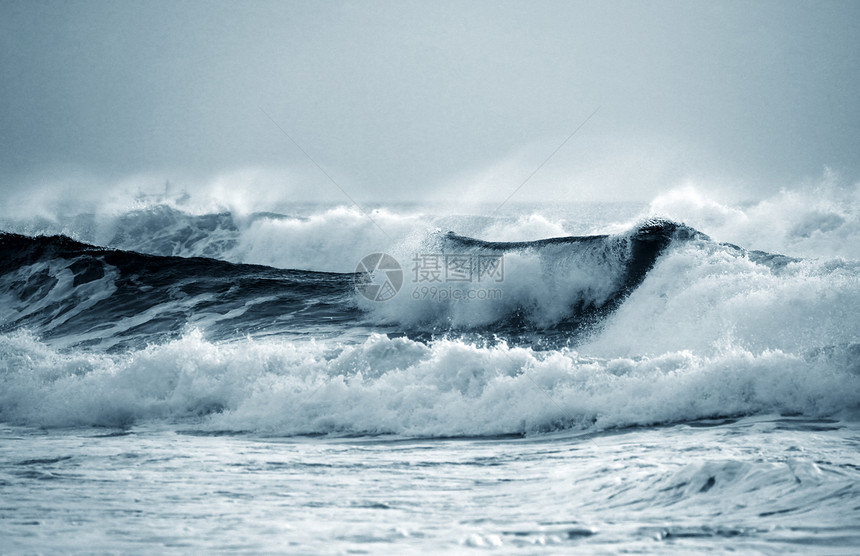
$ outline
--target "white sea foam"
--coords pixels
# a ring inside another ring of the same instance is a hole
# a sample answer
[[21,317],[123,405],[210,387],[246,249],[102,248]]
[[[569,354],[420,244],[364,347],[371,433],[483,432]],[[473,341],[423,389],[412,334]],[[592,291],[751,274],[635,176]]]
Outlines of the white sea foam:
[[852,184],[843,183],[828,173],[819,183],[805,189],[785,189],[775,195],[760,199],[753,203],[730,203],[716,197],[704,188],[689,184],[657,196],[650,204],[648,213],[681,221],[708,234],[716,240],[734,243],[745,248],[775,252],[797,257],[816,258],[842,257],[860,260],[860,182]]
[[438,341],[429,345],[401,338],[374,335],[362,344],[343,347],[311,342],[297,343],[276,340],[209,343],[193,330],[179,340],[122,355],[60,353],[22,332],[0,336],[0,418],[5,421],[41,426],[118,425],[151,420],[185,421],[214,430],[252,430],[282,434],[331,433],[393,433],[424,436],[485,435],[537,432],[569,427],[606,427],[660,423],[726,415],[773,412],[829,415],[860,405],[860,374],[856,365],[856,345],[805,356],[772,349],[757,353],[733,345],[706,357],[685,349],[650,357],[593,359],[568,350],[540,352],[503,345],[482,348],[459,341]]
[[826,261],[802,260],[775,267],[758,262],[725,247],[708,243],[695,242],[674,247],[658,260],[646,279],[603,324],[601,330],[589,344],[588,349],[605,356],[657,354],[676,350],[715,351],[726,345],[739,346],[757,354],[771,349],[796,352],[833,344],[857,342],[860,337],[860,278],[860,263],[838,259]]
[[354,207],[339,206],[299,218],[264,217],[255,219],[243,228],[235,248],[222,254],[227,260],[285,268],[293,268],[335,272],[354,272],[362,256],[372,253],[388,251],[397,240],[408,235],[415,229],[424,229],[427,225],[420,214],[398,214],[388,210],[380,209],[365,213]]
[[363,256],[377,252],[400,254],[404,266],[420,249],[426,249],[426,239],[437,230],[453,230],[460,234],[496,241],[520,241],[579,234],[595,233],[597,220],[619,213],[629,217],[637,210],[627,204],[620,208],[611,204],[577,207],[569,213],[554,211],[546,215],[538,207],[516,216],[488,216],[493,208],[474,208],[472,213],[459,214],[437,213],[434,207],[405,206],[361,209],[355,206],[331,204],[290,206],[283,213],[212,212],[198,213],[185,206],[159,198],[130,209],[69,215],[57,214],[36,217],[0,218],[0,230],[31,235],[63,234],[82,242],[151,254],[189,257],[198,256],[284,268],[352,273]]
[[743,247],[807,258],[860,257],[860,183],[849,185],[828,174],[813,187],[787,190],[751,203],[730,202],[717,197],[705,187],[691,184],[658,195],[644,210],[632,205],[611,205],[532,206],[517,210],[515,215],[496,214],[490,206],[460,207],[461,215],[439,212],[439,207],[402,205],[375,209],[333,204],[283,206],[283,213],[255,213],[225,205],[217,212],[205,212],[164,195],[140,199],[130,206],[97,208],[92,212],[68,215],[59,213],[14,217],[7,215],[0,222],[0,229],[32,235],[62,233],[80,241],[162,255],[201,256],[287,268],[344,272],[353,272],[362,256],[375,252],[401,253],[407,261],[435,229],[495,241],[521,241],[563,236],[623,232],[645,216],[669,218],[689,225],[711,236],[714,240],[734,243]]

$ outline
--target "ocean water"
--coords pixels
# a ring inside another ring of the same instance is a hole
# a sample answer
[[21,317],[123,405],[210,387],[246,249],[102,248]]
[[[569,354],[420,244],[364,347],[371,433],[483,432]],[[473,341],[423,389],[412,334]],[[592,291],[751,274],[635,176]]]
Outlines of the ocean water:
[[288,205],[261,212],[199,210],[183,198],[140,199],[124,209],[0,216],[0,536],[3,552],[188,552],[193,550],[340,554],[349,553],[725,552],[854,554],[860,544],[860,186],[822,186],[804,193],[786,191],[754,203],[728,205],[691,188],[672,190],[646,204],[625,203],[456,207],[385,203],[362,210],[345,205]]

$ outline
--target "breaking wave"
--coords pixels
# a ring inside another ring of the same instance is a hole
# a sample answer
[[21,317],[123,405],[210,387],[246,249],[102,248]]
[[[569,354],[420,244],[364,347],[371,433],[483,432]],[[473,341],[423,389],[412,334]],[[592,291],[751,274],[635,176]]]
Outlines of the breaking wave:
[[25,333],[0,334],[0,419],[8,422],[53,427],[88,425],[119,427],[142,421],[178,422],[202,431],[256,431],[275,434],[392,434],[440,436],[524,434],[572,428],[587,429],[668,423],[714,417],[761,413],[831,415],[857,408],[860,400],[859,344],[799,355],[772,349],[758,354],[735,347],[705,356],[681,350],[653,357],[604,359],[586,356],[571,350],[539,351],[501,344],[486,348],[454,340],[441,340],[430,344],[375,334],[359,345],[335,347],[324,343],[274,340],[210,343],[193,330],[178,340],[118,355],[59,352]]
[[[0,250],[0,421],[45,426],[101,425],[120,426],[138,422],[178,422],[193,429],[304,434],[498,435],[667,423],[724,416],[770,413],[822,416],[857,411],[860,400],[860,265],[854,255],[858,217],[853,189],[824,191],[818,203],[787,193],[758,205],[727,207],[689,189],[666,194],[641,213],[626,211],[622,224],[588,224],[537,212],[513,217],[433,216],[417,211],[378,209],[368,218],[358,210],[337,207],[285,213],[194,214],[161,205],[120,214],[3,222]],[[425,295],[414,261],[421,255],[503,260],[503,274],[445,284],[434,295]],[[403,285],[395,297],[385,302],[368,301],[355,291],[356,261],[371,252],[389,252],[402,265]],[[794,223],[769,228],[769,207],[790,212]],[[659,211],[679,221],[641,216]]]

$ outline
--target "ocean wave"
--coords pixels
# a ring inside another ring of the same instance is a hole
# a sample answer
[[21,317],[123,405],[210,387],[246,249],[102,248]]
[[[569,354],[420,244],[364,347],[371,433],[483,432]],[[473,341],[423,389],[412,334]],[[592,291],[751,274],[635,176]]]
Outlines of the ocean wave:
[[[585,344],[605,355],[653,353],[690,348],[705,349],[731,338],[752,349],[818,347],[840,337],[853,342],[860,336],[858,321],[851,316],[860,312],[860,269],[856,262],[841,260],[803,260],[717,243],[692,228],[670,221],[650,219],[618,234],[564,237],[524,242],[491,242],[435,231],[393,253],[401,260],[402,286],[391,299],[376,301],[364,298],[354,286],[360,275],[288,270],[202,258],[162,257],[83,244],[61,236],[28,237],[12,234],[0,235],[3,262],[0,268],[1,332],[26,326],[45,337],[78,344],[122,347],[175,337],[191,323],[215,339],[250,333],[324,334],[321,328],[385,326],[387,331],[418,335],[474,332],[486,338],[498,337],[520,345],[568,346]],[[465,260],[464,279],[450,280],[441,273],[448,256]],[[433,258],[440,268],[435,282],[422,275],[416,259],[425,256]],[[490,275],[475,267],[487,259],[496,265]]]
[[[708,238],[701,233],[674,222],[649,219],[620,234],[563,237],[524,242],[489,242],[461,236],[453,233],[429,235],[420,247],[413,247],[417,256],[402,251],[396,254],[411,275],[397,296],[383,303],[360,300],[364,309],[370,311],[379,322],[395,323],[415,328],[446,329],[472,329],[493,326],[560,328],[570,333],[589,322],[598,321],[611,312],[640,284],[661,254],[674,242]],[[463,259],[465,279],[448,277],[448,264]],[[421,257],[431,257],[441,267],[437,275],[426,277]],[[495,267],[488,273],[479,265],[494,258]]]
[[[31,236],[44,235],[63,235],[84,243],[161,256],[208,257],[236,263],[259,264],[279,268],[339,272],[353,272],[361,258],[369,253],[401,251],[420,244],[426,236],[436,229],[456,229],[461,234],[495,240],[520,240],[594,232],[595,215],[588,210],[576,211],[576,219],[558,219],[545,216],[536,211],[517,216],[439,215],[413,207],[362,209],[340,205],[324,206],[295,206],[289,213],[267,212],[238,213],[229,211],[194,213],[172,203],[155,203],[125,211],[89,213],[18,218],[0,217],[0,230]],[[614,214],[620,209],[614,206],[602,209]]]
[[[850,345],[860,340],[860,262],[842,259],[798,259],[718,243],[688,227],[662,221],[657,226],[635,226],[623,234],[558,239],[524,243],[490,243],[442,234],[437,238],[443,249],[471,253],[504,253],[504,280],[498,283],[475,281],[443,285],[461,295],[446,294],[444,299],[414,295],[414,284],[407,284],[398,296],[383,303],[363,302],[362,306],[379,322],[463,336],[478,330],[484,337],[497,336],[515,344],[550,348],[569,346],[605,358],[652,356],[684,350],[710,357],[731,345],[758,355],[773,350],[798,354],[830,345]],[[466,295],[481,289],[498,290],[497,298]],[[643,234],[651,239],[636,248],[630,240]]]
[[569,350],[538,351],[500,344],[486,348],[451,339],[426,343],[374,334],[362,344],[348,346],[318,342],[293,342],[280,339],[210,342],[194,330],[171,342],[115,355],[58,351],[22,331],[0,336],[0,421],[49,427],[91,425],[117,427],[144,422],[177,421],[197,430],[262,432],[283,435],[320,434],[395,434],[419,436],[464,436],[538,433],[566,429],[591,429],[672,423],[723,416],[776,413],[824,416],[858,408],[860,401],[860,371],[856,364],[857,344],[801,355],[771,349],[757,354],[734,345],[707,356],[681,351],[640,358],[594,358]]
[[354,207],[335,206],[290,214],[259,212],[244,214],[225,212],[196,214],[168,204],[157,204],[119,213],[88,213],[50,218],[0,219],[0,229],[29,236],[48,235],[63,235],[84,243],[160,256],[204,257],[242,264],[258,264],[285,269],[298,269],[328,272],[352,272],[362,255],[388,249],[416,229],[426,229],[428,224],[415,214],[400,214],[383,209],[366,213]]
[[[562,329],[569,338],[585,323],[603,318],[640,284],[665,248],[675,241],[705,237],[695,231],[672,222],[650,221],[618,235],[569,237],[514,243],[486,242],[452,234],[431,234],[425,238],[424,249],[433,256],[448,256],[498,258],[499,269],[491,284],[502,296],[469,305],[469,294],[488,284],[471,281],[451,282],[465,296],[446,300],[415,299],[415,280],[385,304],[369,301],[356,293],[345,303],[357,275],[286,270],[200,258],[154,256],[84,244],[62,236],[29,237],[13,234],[0,234],[4,264],[0,269],[0,295],[4,298],[2,331],[27,325],[52,336],[76,334],[78,343],[111,336],[122,337],[137,332],[174,336],[187,323],[202,325],[210,313],[209,328],[221,326],[224,319],[237,329],[260,328],[260,319],[277,320],[301,314],[311,323],[331,322],[333,306],[362,307],[374,322],[401,326],[406,331],[435,331],[496,325],[495,332],[516,331],[534,325]],[[358,316],[344,309],[337,320]],[[249,306],[266,304],[266,311],[248,310]]]
[[[4,329],[0,332],[0,421],[50,427],[86,425],[121,426],[142,422],[180,422],[196,430],[259,431],[274,434],[395,434],[419,436],[503,435],[669,423],[724,416],[773,413],[825,416],[858,408],[860,387],[860,263],[842,259],[797,259],[721,244],[682,224],[662,220],[643,222],[620,233],[546,239],[529,242],[490,242],[446,233],[419,234],[402,252],[504,255],[503,298],[491,302],[414,300],[410,294],[383,302],[364,301],[360,313],[352,275],[286,270],[200,258],[162,257],[82,244],[68,238],[3,235],[0,277]],[[558,331],[565,341],[531,348],[540,328]],[[381,321],[400,334],[369,334]],[[363,331],[347,341],[336,335],[339,324],[346,331]],[[592,327],[576,328],[596,314]],[[511,331],[522,332],[527,340],[518,342]],[[257,329],[271,334],[247,335]]]
[[350,276],[305,271],[283,270],[263,266],[235,264],[213,259],[157,256],[87,245],[63,236],[28,237],[15,234],[0,234],[0,332],[28,327],[60,344],[97,346],[103,349],[127,347],[177,337],[189,323],[204,328],[212,338],[252,333],[257,331],[306,333],[306,328],[324,322],[330,327],[354,322],[357,311],[351,301],[353,284]]

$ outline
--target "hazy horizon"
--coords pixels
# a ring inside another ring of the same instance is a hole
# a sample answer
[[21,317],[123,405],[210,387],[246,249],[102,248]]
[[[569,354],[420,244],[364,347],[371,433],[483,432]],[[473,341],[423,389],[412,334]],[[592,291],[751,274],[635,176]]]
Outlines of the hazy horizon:
[[[661,191],[691,183],[740,197],[760,197],[813,183],[831,174],[852,185],[860,176],[860,108],[855,98],[860,79],[860,5],[842,2],[593,3],[589,2],[360,3],[230,2],[3,2],[0,107],[4,126],[0,189],[8,199],[33,196],[99,199],[116,190],[155,192],[168,181],[180,189],[277,201],[350,201],[283,133],[288,133],[349,196],[361,202],[458,200],[490,203],[507,197],[540,167],[511,201],[649,200]],[[541,168],[542,164],[579,125],[579,130]]]

